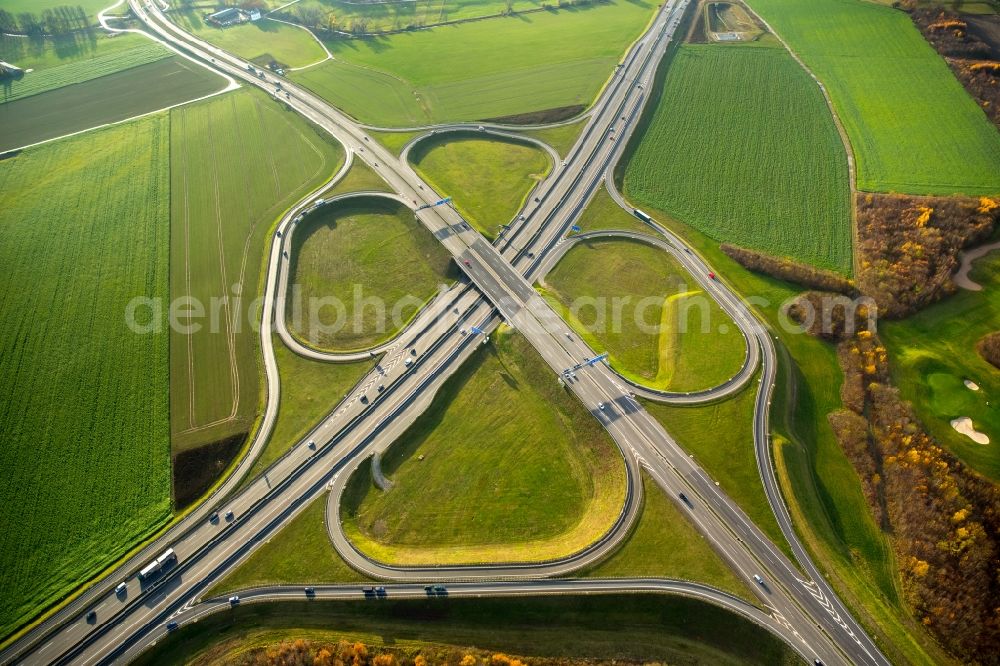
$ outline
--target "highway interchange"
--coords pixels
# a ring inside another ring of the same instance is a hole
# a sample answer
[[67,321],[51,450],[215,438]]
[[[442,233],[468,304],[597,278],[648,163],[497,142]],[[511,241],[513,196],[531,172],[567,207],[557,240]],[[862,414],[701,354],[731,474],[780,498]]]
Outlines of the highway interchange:
[[[288,277],[286,256],[296,224],[359,158],[372,168],[453,256],[468,277],[434,299],[405,331],[377,350],[379,363],[322,422],[260,477],[237,489],[272,432],[280,391],[270,334],[260,335],[269,395],[261,429],[234,475],[208,500],[146,548],[0,654],[2,662],[103,664],[127,660],[165,634],[168,620],[183,624],[228,606],[223,600],[199,600],[205,591],[314,500],[328,492],[334,518],[339,494],[348,477],[367,457],[388,447],[429,405],[438,388],[473,352],[484,336],[468,334],[472,325],[487,334],[505,320],[529,341],[556,374],[595,355],[532,288],[569,244],[562,239],[604,181],[618,202],[630,210],[608,177],[646,101],[646,91],[688,1],[665,2],[644,36],[632,48],[596,102],[579,141],[495,245],[486,242],[451,206],[429,206],[441,198],[408,165],[369,137],[364,128],[306,90],[282,80],[282,101],[343,143],[349,157],[338,177],[300,202],[281,221],[269,254],[263,317],[286,340],[283,300]],[[647,241],[671,253],[732,317],[748,339],[747,363],[734,378],[709,392],[691,396],[658,394],[630,384],[602,363],[581,371],[566,385],[607,429],[621,450],[628,472],[628,493],[618,521],[600,541],[569,557],[544,563],[488,563],[459,567],[399,567],[369,560],[345,539],[336,519],[328,521],[334,546],[359,571],[400,584],[386,586],[391,596],[424,596],[423,587],[403,581],[449,581],[449,595],[656,591],[695,595],[739,612],[782,638],[806,659],[828,663],[885,664],[889,663],[841,604],[807,556],[795,534],[772,470],[768,437],[768,408],[776,371],[774,343],[766,330],[724,283],[707,277],[710,269],[676,237],[654,223]],[[754,432],[759,471],[781,527],[805,573],[787,559],[645,411],[633,395],[682,403],[712,400],[740,389],[761,368]],[[678,581],[543,580],[567,575],[610,554],[627,534],[641,506],[640,466],[676,502],[729,565],[758,592],[764,612],[706,586]],[[246,62],[197,39],[174,26],[156,5],[128,0],[134,14],[164,43],[228,76],[273,93],[274,81],[257,77]],[[167,546],[177,551],[178,562],[153,589],[141,590],[134,573]],[[243,595],[247,600],[301,597],[301,589],[274,588]],[[317,587],[318,596],[360,595],[360,587]],[[208,518],[215,510],[233,511],[233,520]],[[125,580],[128,594],[119,598],[113,587]],[[689,508],[677,499],[682,492],[693,501]]]

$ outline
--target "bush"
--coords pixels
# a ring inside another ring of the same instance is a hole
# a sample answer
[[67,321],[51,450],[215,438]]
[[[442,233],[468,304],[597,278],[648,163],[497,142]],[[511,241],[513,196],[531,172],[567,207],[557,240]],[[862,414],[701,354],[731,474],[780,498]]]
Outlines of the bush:
[[858,251],[860,263],[857,278],[858,290],[876,300],[880,315],[897,318],[906,316],[955,291],[951,278],[958,264],[957,253],[963,248],[989,238],[1000,216],[1000,204],[990,198],[940,197],[922,197],[895,195],[864,194],[858,196]]
[[723,243],[719,248],[726,254],[749,270],[799,284],[814,289],[851,295],[855,293],[854,285],[849,279],[835,272],[819,268],[784,257],[777,257],[727,243]]
[[982,358],[1000,370],[1000,331],[992,333],[988,334],[979,340],[976,347],[978,352]]
[[1000,617],[995,606],[1000,594],[1000,581],[995,572],[1000,549],[1000,490],[939,447],[916,418],[910,404],[902,400],[890,384],[886,350],[872,332],[863,332],[839,346],[838,357],[846,377],[846,409],[828,415],[837,438],[861,479],[866,500],[889,534],[901,568],[904,595],[920,620],[952,652],[964,662],[997,664],[1000,653]]

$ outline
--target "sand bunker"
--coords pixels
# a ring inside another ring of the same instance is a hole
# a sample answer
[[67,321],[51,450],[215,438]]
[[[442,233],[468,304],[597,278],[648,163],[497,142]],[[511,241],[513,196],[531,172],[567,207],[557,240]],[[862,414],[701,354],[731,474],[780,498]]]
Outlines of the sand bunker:
[[961,417],[950,421],[951,426],[958,432],[968,437],[978,444],[984,445],[989,444],[990,440],[986,434],[979,432],[974,429],[972,420],[968,417]]
[[979,391],[980,387],[974,382],[968,379],[963,380],[965,387],[973,391]]

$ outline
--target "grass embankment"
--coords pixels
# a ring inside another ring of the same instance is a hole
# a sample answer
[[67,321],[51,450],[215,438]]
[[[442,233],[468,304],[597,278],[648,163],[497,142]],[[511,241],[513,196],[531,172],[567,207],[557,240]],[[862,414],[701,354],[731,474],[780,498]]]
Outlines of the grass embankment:
[[523,131],[522,134],[536,138],[550,145],[562,157],[566,158],[586,124],[587,120],[581,120],[576,122],[549,128]]
[[201,596],[205,599],[228,594],[233,591],[267,585],[292,584],[313,585],[327,583],[345,583],[367,580],[341,559],[330,542],[325,522],[327,494],[315,500],[290,522],[266,542],[247,560]]
[[745,339],[730,317],[694,283],[690,276],[672,256],[658,248],[633,240],[594,240],[572,247],[547,276],[541,292],[595,351],[608,353],[611,366],[634,381],[656,388],[675,391],[694,391],[716,386],[736,374],[742,366],[746,352]]
[[852,265],[850,197],[846,156],[841,140],[818,87],[782,47],[686,44],[669,56],[660,102],[639,133],[642,138],[624,174],[624,191],[637,206],[659,208],[715,239],[849,273]]
[[180,324],[200,323],[202,328],[190,334],[174,331],[171,335],[171,420],[175,453],[249,431],[260,404],[259,336],[251,319],[260,314],[249,305],[262,288],[263,264],[273,224],[288,206],[335,174],[344,154],[338,144],[320,135],[293,114],[286,113],[260,92],[245,90],[171,111],[171,298],[194,297],[205,307],[202,319],[181,319]]
[[414,217],[409,209],[396,201],[371,197],[353,199],[324,206],[304,219],[296,230],[291,251],[289,307],[287,313],[289,331],[311,345],[329,350],[351,350],[366,349],[393,337],[436,292],[440,285],[454,279],[456,269],[447,251]]
[[394,132],[382,131],[370,131],[369,134],[385,146],[392,152],[397,155],[401,154],[402,148],[410,141],[424,132],[408,132],[398,131]]
[[659,421],[685,451],[689,452],[714,480],[718,481],[722,490],[736,501],[759,528],[787,554],[791,552],[781,532],[767,499],[757,471],[752,430],[752,420],[758,383],[754,380],[736,396],[723,401],[702,406],[674,406],[649,402],[644,403],[646,410]]
[[171,18],[182,28],[191,32],[198,37],[247,60],[266,66],[272,61],[291,68],[307,66],[325,59],[328,55],[310,32],[302,28],[265,18],[257,21],[221,28],[205,23],[201,18],[202,10],[188,10],[171,13]]
[[498,235],[499,225],[510,223],[535,184],[545,178],[552,166],[549,156],[539,148],[519,141],[496,138],[483,139],[478,133],[450,133],[429,138],[418,144],[410,154],[410,159],[419,175],[423,178],[442,196],[452,196],[457,209],[481,234],[492,240]]
[[[8,634],[108,565],[170,517],[170,460],[168,386],[168,337],[166,332],[138,334],[126,326],[127,304],[137,296],[165,299],[168,295],[169,212],[168,187],[169,124],[165,113],[27,151],[0,163],[0,259],[5,275],[0,292],[0,412],[0,466],[4,471],[0,502],[4,515],[0,537],[0,637]],[[150,322],[150,309],[141,308],[135,318],[141,325]]]
[[614,0],[584,8],[569,8],[418,31],[369,40],[337,40],[327,43],[337,60],[292,74],[292,78],[362,121],[388,126],[409,126],[448,121],[486,119],[590,104],[628,45],[641,33],[656,8],[650,4]]
[[384,562],[416,564],[530,561],[564,556],[585,547],[605,533],[618,517],[625,498],[625,471],[621,454],[595,418],[557,383],[551,371],[522,337],[507,330],[493,334],[490,345],[480,350],[441,389],[431,406],[383,456],[382,469],[394,485],[387,493],[374,488],[368,475],[359,470],[344,497],[341,508],[345,531],[360,550]]
[[[9,150],[130,118],[202,97],[223,89],[227,83],[216,74],[179,56],[173,56],[108,74],[77,85],[68,85],[0,105],[0,123],[4,128],[0,141],[0,151]],[[145,91],[140,95],[135,94],[138,89]]]
[[751,601],[756,599],[742,582],[696,530],[675,504],[666,497],[663,490],[644,472],[643,476],[644,502],[642,512],[632,532],[621,548],[612,557],[586,572],[584,576],[593,578],[642,577],[676,578],[707,583]]
[[330,195],[336,195],[364,191],[392,192],[391,188],[374,170],[361,160],[355,159],[344,178],[329,191]]
[[157,43],[136,34],[115,36],[95,36],[91,39],[80,37],[67,37],[40,39],[0,36],[0,60],[14,64],[25,70],[33,69],[21,78],[5,78],[0,86],[0,102],[7,102],[37,94],[68,85],[81,83],[133,67],[169,57],[173,52]]
[[[852,144],[857,160],[857,187],[862,190],[902,192],[916,194],[992,194],[1000,192],[1000,135],[903,11],[858,0],[818,0],[806,4],[795,0],[749,0],[749,4],[762,15],[825,85]],[[775,102],[783,105],[785,98],[779,95]]]
[[274,336],[273,343],[276,360],[278,365],[281,391],[278,417],[268,442],[246,479],[253,479],[269,465],[286,452],[336,407],[349,391],[371,367],[371,362],[365,361],[350,363],[326,363],[301,357],[285,347],[278,336]]
[[[904,398],[912,401],[921,420],[936,440],[973,468],[994,481],[1000,483],[1000,407],[994,397],[1000,395],[1000,373],[976,352],[976,343],[981,337],[1000,328],[1000,253],[995,252],[975,262],[969,277],[985,288],[979,292],[961,290],[956,294],[904,320],[881,322],[879,333],[889,351],[894,383]],[[979,445],[951,428],[950,421],[965,416],[970,417],[976,430],[984,433],[991,439],[988,445]],[[967,379],[978,385],[979,391],[970,390],[962,382]]]
[[[624,210],[612,199],[606,188],[602,186],[598,190],[576,222],[583,232],[602,230],[622,230],[650,234],[655,233],[651,227],[640,220],[635,215]],[[570,231],[568,235],[572,235],[576,232]]]
[[306,602],[271,604],[248,604],[204,618],[157,642],[157,646],[137,657],[136,665],[215,663],[249,648],[289,639],[362,641],[370,645],[390,646],[416,652],[425,646],[462,648],[468,646],[520,655],[679,664],[765,664],[769,666],[801,663],[788,646],[757,626],[712,605],[691,599],[651,595],[621,595],[617,596],[520,597],[513,599],[477,599],[385,600],[377,602]]

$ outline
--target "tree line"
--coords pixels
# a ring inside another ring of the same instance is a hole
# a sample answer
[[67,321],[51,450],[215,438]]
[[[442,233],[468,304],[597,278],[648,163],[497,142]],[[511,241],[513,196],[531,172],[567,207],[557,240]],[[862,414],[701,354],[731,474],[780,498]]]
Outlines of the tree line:
[[7,34],[26,35],[30,37],[55,36],[66,35],[76,31],[87,29],[90,25],[87,13],[82,6],[67,6],[44,9],[40,14],[29,12],[21,12],[16,14],[0,8],[0,32]]

